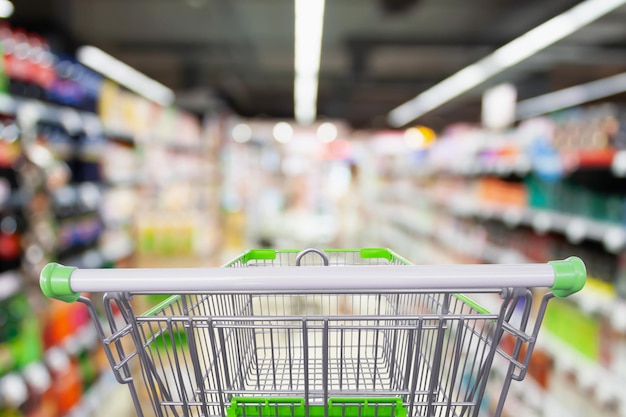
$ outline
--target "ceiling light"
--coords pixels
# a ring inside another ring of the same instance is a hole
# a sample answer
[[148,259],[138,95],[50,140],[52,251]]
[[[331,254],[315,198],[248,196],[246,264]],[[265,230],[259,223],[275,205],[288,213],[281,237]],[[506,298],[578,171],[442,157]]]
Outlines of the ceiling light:
[[14,6],[11,1],[5,0],[0,0],[0,18],[7,18],[11,16],[13,14],[14,10]]
[[404,138],[407,145],[412,148],[420,148],[424,146],[426,139],[423,133],[416,127],[413,127],[406,130],[404,134]]
[[325,2],[324,0],[295,0],[295,51],[294,66],[295,70],[294,89],[294,112],[297,122],[303,124],[310,124],[315,120],[317,111],[317,98],[322,39]]
[[77,52],[77,58],[83,64],[113,80],[138,94],[163,106],[167,106],[173,103],[174,99],[174,92],[168,88],[138,71],[101,50],[92,46],[81,46]]
[[521,101],[517,103],[516,116],[516,120],[520,120],[564,109],[595,100],[621,93],[626,91],[626,73],[622,73],[617,75],[564,89]]
[[320,125],[317,130],[317,135],[319,140],[326,143],[330,143],[336,139],[338,135],[338,131],[336,126],[332,123],[326,122]]
[[404,138],[405,142],[409,148],[418,149],[426,148],[431,145],[434,141],[436,137],[436,133],[431,129],[425,126],[415,126],[408,129],[404,132]]
[[252,131],[249,125],[244,123],[240,123],[233,127],[231,134],[233,138],[236,142],[243,143],[247,142],[251,139],[252,135]]
[[293,137],[293,131],[292,126],[285,122],[278,122],[274,127],[272,133],[275,140],[281,143],[287,143],[291,141]]
[[306,125],[313,123],[316,117],[317,98],[318,80],[317,75],[296,75],[294,86],[294,102],[295,110],[294,112],[296,121],[301,124]]
[[626,0],[585,0],[567,11],[547,21],[505,45],[473,64],[463,69],[425,91],[414,98],[391,111],[388,116],[388,120],[391,125],[398,127],[402,126],[416,119],[477,86],[505,69],[515,65],[576,31],[597,19],[607,14],[626,3]]

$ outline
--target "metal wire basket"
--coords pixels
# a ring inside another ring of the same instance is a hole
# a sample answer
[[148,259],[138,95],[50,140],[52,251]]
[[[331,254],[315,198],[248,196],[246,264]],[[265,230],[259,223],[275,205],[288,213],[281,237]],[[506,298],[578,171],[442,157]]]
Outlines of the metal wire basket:
[[[500,415],[511,380],[523,380],[548,301],[555,295],[566,296],[583,287],[586,275],[583,263],[576,258],[545,264],[505,265],[414,266],[387,249],[327,250],[308,249],[300,252],[265,250],[249,251],[221,269],[133,270],[77,270],[51,263],[42,273],[41,287],[48,296],[85,303],[89,308],[118,382],[128,384],[138,415],[175,416],[270,417],[369,417],[478,416],[495,357],[504,363],[504,382],[493,414]],[[136,294],[174,294],[144,313],[137,313],[131,298]],[[83,291],[105,292],[104,304],[109,330],[104,331],[91,300],[78,294]],[[497,310],[490,312],[464,294],[496,294]],[[533,299],[530,288],[537,286],[552,288],[541,300],[536,317],[531,317]],[[511,351],[500,348],[499,343],[505,333],[515,341]],[[115,318],[114,310],[120,310],[121,318]]]

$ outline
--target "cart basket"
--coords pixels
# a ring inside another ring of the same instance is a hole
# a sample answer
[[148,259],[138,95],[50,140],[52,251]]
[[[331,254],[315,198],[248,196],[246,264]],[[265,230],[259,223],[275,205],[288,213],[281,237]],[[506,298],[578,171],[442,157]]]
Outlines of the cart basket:
[[[414,265],[386,248],[355,249],[251,250],[221,268],[175,269],[81,269],[49,263],[41,273],[41,288],[48,297],[87,305],[118,383],[128,384],[138,416],[225,417],[374,417],[479,416],[495,394],[495,416],[501,413],[511,381],[524,378],[548,302],[553,297],[567,297],[583,288],[586,277],[584,262],[576,258],[542,264],[496,265]],[[82,294],[103,293],[102,302]],[[532,289],[544,288],[539,298]]]

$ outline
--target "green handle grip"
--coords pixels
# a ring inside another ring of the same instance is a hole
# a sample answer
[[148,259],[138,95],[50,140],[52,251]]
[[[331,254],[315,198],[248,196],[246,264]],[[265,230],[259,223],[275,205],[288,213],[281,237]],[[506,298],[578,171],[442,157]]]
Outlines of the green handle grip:
[[556,297],[563,298],[567,297],[581,290],[585,284],[587,276],[585,264],[579,257],[570,257],[564,260],[548,262],[552,265],[555,275],[554,285],[552,285],[551,290]]
[[63,301],[69,303],[77,301],[81,294],[72,291],[70,284],[70,278],[73,271],[77,269],[76,267],[70,267],[61,265],[57,263],[48,263],[43,269],[40,275],[40,287],[42,291],[47,297]]

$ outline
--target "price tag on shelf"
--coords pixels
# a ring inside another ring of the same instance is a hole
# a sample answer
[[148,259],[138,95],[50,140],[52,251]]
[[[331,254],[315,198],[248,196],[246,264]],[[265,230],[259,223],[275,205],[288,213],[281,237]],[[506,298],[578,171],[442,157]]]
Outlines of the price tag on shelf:
[[614,175],[618,177],[626,177],[626,151],[622,150],[614,154],[613,160],[611,166],[611,170]]
[[581,242],[586,237],[588,228],[585,220],[577,218],[573,220],[568,223],[565,229],[565,233],[568,239],[572,243],[577,244]]
[[615,302],[613,306],[611,318],[611,323],[614,329],[622,333],[626,333],[626,300],[621,300]]
[[623,249],[626,244],[626,230],[620,226],[616,226],[609,229],[604,238],[603,243],[606,249],[612,253],[616,253]]
[[552,220],[549,214],[545,213],[537,213],[532,220],[532,225],[536,232],[540,234],[546,233],[551,230],[552,224]]
[[523,219],[523,214],[521,210],[515,209],[510,209],[505,211],[503,215],[503,220],[507,226],[513,228],[518,226],[522,223]]

